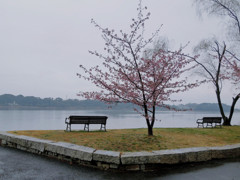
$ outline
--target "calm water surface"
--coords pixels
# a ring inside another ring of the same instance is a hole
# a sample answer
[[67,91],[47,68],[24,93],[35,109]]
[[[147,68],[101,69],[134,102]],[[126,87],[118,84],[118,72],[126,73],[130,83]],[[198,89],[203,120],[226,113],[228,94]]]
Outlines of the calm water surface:
[[[240,164],[239,159],[228,161],[209,162],[209,164],[205,164],[194,167],[183,167],[166,171],[146,173],[118,173],[106,172],[88,168],[71,166],[51,159],[41,157],[12,149],[7,149],[0,146],[0,179],[53,179],[135,179],[140,179],[193,180],[197,180],[201,179],[208,180],[216,179],[221,180],[237,180],[240,176]],[[71,115],[105,115],[109,117],[107,124],[107,129],[134,128],[146,127],[144,118],[130,111],[116,111],[112,110],[100,111],[87,111],[53,110],[0,110],[0,131],[17,130],[31,130],[40,129],[44,130],[61,129],[65,129],[65,118]],[[219,112],[157,112],[157,118],[162,121],[156,121],[155,127],[196,127],[196,119],[201,118],[204,116],[219,116]],[[234,115],[232,123],[234,125],[240,125],[240,114],[239,112]],[[83,125],[75,125],[72,129],[83,129]],[[90,124],[90,130],[99,128],[99,125],[94,126]],[[28,162],[24,160],[28,158]]]
[[[80,110],[0,110],[0,131],[17,130],[47,130],[66,129],[65,118],[71,115],[104,115],[108,116],[107,129],[115,129],[138,128],[146,128],[146,123],[143,117],[133,111],[104,110],[96,110],[92,111]],[[154,127],[196,127],[196,120],[205,116],[220,116],[219,112],[176,112],[162,111],[158,111],[156,116],[158,120],[156,122]],[[240,125],[240,112],[235,112],[232,122],[232,125]],[[75,125],[71,127],[74,129],[83,129],[83,125]],[[98,129],[100,125],[90,125],[90,130]]]

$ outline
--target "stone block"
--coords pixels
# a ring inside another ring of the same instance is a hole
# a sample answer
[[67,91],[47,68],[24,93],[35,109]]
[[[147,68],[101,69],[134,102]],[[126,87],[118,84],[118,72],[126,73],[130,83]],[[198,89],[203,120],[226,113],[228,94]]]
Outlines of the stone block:
[[73,147],[73,144],[62,142],[49,142],[51,143],[47,143],[45,149],[48,151],[59,154],[64,155],[65,153],[65,149],[70,148],[72,145]]
[[42,152],[44,152],[45,148],[45,144],[47,143],[51,143],[52,141],[47,140],[43,140],[31,137],[25,136],[19,136],[20,139],[21,137],[21,141],[17,142],[23,146]]
[[102,163],[101,162],[97,162],[97,166],[100,167],[102,166]]
[[93,154],[93,160],[95,161],[108,162],[106,163],[120,164],[120,152],[110,151],[100,150],[96,150]]
[[13,148],[17,148],[17,144],[15,143],[14,143],[7,141],[6,146],[9,147]]
[[0,134],[0,139],[8,140],[6,139],[9,137],[16,136],[13,134],[1,131]]
[[[201,147],[203,148],[198,148],[196,149],[197,157],[196,161],[194,162],[197,162],[208,161],[212,159],[212,153],[210,149],[208,148]],[[193,152],[195,148],[192,148],[192,150]],[[191,161],[189,162],[193,162],[195,161]]]
[[160,163],[163,164],[174,164],[192,162],[197,162],[211,160],[211,152],[209,148],[202,147],[199,147],[195,148],[185,148],[179,149],[167,150],[153,151],[153,153],[160,155]]
[[58,142],[54,143],[47,143],[45,149],[48,151],[59,154],[82,160],[87,161],[91,161],[92,159],[92,155],[95,150],[95,149],[87,147],[75,145],[73,144],[62,142]]
[[49,140],[45,140],[34,138],[30,138],[29,140],[28,138],[28,142],[27,146],[30,148],[35,149],[42,152],[45,150],[46,144],[54,142]]
[[209,148],[201,147],[196,147],[194,148],[185,148],[179,149],[177,150],[180,155],[180,162],[184,162],[182,163],[189,162],[195,162],[206,161],[211,159],[211,152]]
[[20,145],[24,147],[27,147],[27,140],[23,137],[28,137],[26,136],[20,136],[8,133],[4,135],[6,135],[6,141],[9,142],[14,143],[12,144]]
[[70,147],[70,149],[75,151],[77,153],[73,153],[73,157],[72,155],[71,157],[86,161],[92,161],[93,157],[93,154],[96,150],[93,148],[82,146],[76,145],[74,145]]
[[211,153],[212,159],[216,159],[229,158],[240,157],[240,144],[234,144],[236,145],[231,145],[216,147],[210,147],[211,151]]
[[148,152],[142,151],[144,152],[126,152],[121,155],[121,161],[123,165],[130,164],[145,164],[160,163],[159,156],[158,154],[152,152]]
[[24,150],[22,151],[26,151],[29,150],[25,147],[20,145],[17,145],[17,149]]
[[140,169],[143,171],[147,170],[146,169],[146,166],[144,165],[140,165]]
[[119,165],[115,164],[110,164],[110,168],[113,169],[118,169]]
[[27,151],[35,154],[41,154],[41,152],[35,149],[27,149]]
[[[12,142],[10,143],[14,143],[23,147],[28,148],[26,149],[31,148],[37,150],[41,152],[43,152],[45,148],[45,144],[48,143],[53,142],[48,140],[43,140],[31,137],[25,136],[21,136],[11,135],[10,133],[10,136],[8,136],[7,141]],[[7,136],[8,135],[9,135],[8,133]]]
[[7,141],[6,140],[2,140],[1,143],[2,145],[6,145],[7,143]]
[[158,163],[163,164],[176,164],[180,162],[181,161],[183,161],[184,157],[183,155],[182,157],[182,152],[177,149],[178,150],[165,150],[153,151],[153,153],[158,155]]
[[8,142],[10,142],[15,143],[17,140],[18,136],[10,133],[4,132],[0,132],[0,139],[5,140]]
[[110,165],[108,164],[101,164],[101,169],[106,170],[108,170],[110,167]]
[[139,171],[140,169],[140,165],[128,165],[125,167],[127,171]]

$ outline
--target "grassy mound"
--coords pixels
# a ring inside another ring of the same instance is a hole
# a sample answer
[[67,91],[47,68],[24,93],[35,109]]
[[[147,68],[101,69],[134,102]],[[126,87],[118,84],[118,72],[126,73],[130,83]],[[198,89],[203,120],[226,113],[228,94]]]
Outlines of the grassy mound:
[[55,141],[67,142],[75,144],[80,145],[91,147],[97,149],[117,151],[123,152],[144,151],[162,150],[167,149],[172,149],[194,147],[199,147],[220,146],[232,144],[240,143],[240,126],[231,126],[233,127],[213,128],[169,128],[154,128],[154,136],[147,136],[147,129],[132,129],[110,130],[106,132],[94,131],[86,132],[82,131],[78,131],[66,132],[62,130],[51,130],[17,131],[12,131],[9,133],[20,135],[24,135],[44,139]]

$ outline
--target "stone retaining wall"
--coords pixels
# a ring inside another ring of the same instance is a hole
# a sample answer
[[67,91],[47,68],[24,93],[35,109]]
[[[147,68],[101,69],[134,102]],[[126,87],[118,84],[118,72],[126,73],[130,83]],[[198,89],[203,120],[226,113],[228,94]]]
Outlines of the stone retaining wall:
[[118,152],[101,150],[97,150],[93,148],[82,146],[72,144],[63,142],[55,142],[48,140],[43,140],[26,136],[20,136],[4,132],[0,132],[0,145],[15,148],[33,153],[55,158],[64,161],[71,163],[69,164],[76,163],[82,165],[99,168],[99,169],[110,170],[108,169],[125,171],[130,170],[136,170],[141,171],[157,169],[157,168],[168,165],[174,165],[186,163],[191,163],[208,161],[216,159],[233,158],[240,157],[240,144],[231,145],[220,147],[209,147],[189,148],[169,150],[163,150],[148,152],[126,152],[122,153]]

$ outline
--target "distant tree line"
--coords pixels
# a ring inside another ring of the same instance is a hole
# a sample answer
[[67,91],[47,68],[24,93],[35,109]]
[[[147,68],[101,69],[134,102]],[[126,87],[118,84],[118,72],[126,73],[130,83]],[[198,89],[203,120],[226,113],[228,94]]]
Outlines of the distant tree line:
[[81,101],[76,99],[70,99],[64,100],[61,98],[42,98],[31,96],[26,96],[26,97],[22,95],[15,96],[10,94],[5,94],[0,96],[0,106],[5,107],[13,107],[11,108],[23,107],[34,108],[32,107],[45,108],[64,108],[62,109],[69,108],[81,108],[92,107],[92,106],[96,107],[101,107],[106,106],[104,103],[95,101],[89,101],[85,100]]
[[[100,101],[94,100],[86,100],[70,99],[64,100],[61,98],[43,98],[43,99],[38,97],[30,96],[17,95],[17,96],[9,94],[3,94],[5,95],[0,95],[0,109],[81,109],[87,109],[91,110],[100,109],[109,109],[110,107],[104,103]],[[172,107],[172,108],[177,109],[184,109],[196,111],[219,111],[217,103],[205,103],[199,104],[191,103],[189,104],[173,106]],[[117,110],[124,109],[128,110],[133,108],[133,105],[128,103],[129,104],[123,103],[117,103],[119,104],[112,105],[111,108]],[[223,104],[223,108],[227,111],[231,110],[230,109],[230,106]],[[159,108],[156,110],[160,110],[164,111],[169,109]]]

